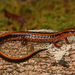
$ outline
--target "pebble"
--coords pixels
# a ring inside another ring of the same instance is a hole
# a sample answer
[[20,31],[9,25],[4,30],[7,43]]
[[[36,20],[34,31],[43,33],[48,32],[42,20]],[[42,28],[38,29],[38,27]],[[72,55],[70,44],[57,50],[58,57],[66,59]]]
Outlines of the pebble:
[[7,72],[10,73],[14,72],[13,71],[12,69],[8,68],[7,67]]
[[13,75],[19,75],[19,72],[18,72],[14,70],[13,73]]
[[43,74],[39,74],[42,75],[50,75],[50,73],[41,73]]
[[21,73],[22,71],[23,73],[24,69],[23,67],[21,68],[16,69],[16,71]]
[[19,75],[27,75],[26,72],[21,72],[23,73],[19,73]]
[[29,70],[33,70],[35,68],[31,65],[26,65],[28,71]]

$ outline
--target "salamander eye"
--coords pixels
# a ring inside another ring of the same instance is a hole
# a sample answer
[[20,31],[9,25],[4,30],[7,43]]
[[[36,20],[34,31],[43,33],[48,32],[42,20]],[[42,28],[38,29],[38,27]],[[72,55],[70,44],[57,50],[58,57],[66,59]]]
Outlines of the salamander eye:
[[75,30],[73,29],[71,29],[71,33],[75,33]]

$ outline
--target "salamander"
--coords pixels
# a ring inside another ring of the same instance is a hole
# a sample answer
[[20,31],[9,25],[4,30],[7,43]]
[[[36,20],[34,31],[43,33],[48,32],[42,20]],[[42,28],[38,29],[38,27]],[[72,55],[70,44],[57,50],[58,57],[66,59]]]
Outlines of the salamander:
[[[68,28],[69,29],[63,30],[63,31],[55,32],[55,33],[43,33],[43,32],[28,32],[28,31],[23,31],[21,32],[21,31],[17,31],[17,32],[7,32],[7,33],[4,33],[0,35],[0,43],[8,42],[8,41],[21,41],[21,43],[22,45],[26,45],[27,44],[27,42],[40,42],[43,43],[44,42],[50,43],[50,42],[53,43],[56,47],[60,48],[61,47],[61,45],[59,46],[57,43],[59,41],[63,39],[65,39],[66,43],[69,44],[67,37],[72,36],[72,35],[75,35],[75,27],[72,28]],[[35,51],[30,54],[24,57],[21,57],[21,58],[12,58],[12,57],[9,57],[4,54],[0,51],[0,53],[3,56],[9,59],[11,59],[11,60],[20,60],[26,58],[37,52],[37,51]],[[38,50],[39,51],[39,50]]]

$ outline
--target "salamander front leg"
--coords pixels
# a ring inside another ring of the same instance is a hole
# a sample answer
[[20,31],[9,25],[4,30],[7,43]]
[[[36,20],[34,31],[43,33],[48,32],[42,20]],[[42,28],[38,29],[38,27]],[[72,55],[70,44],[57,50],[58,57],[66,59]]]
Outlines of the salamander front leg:
[[26,44],[27,46],[27,39],[23,37],[22,36],[21,44],[25,46]]
[[65,38],[66,43],[69,44],[71,43],[69,43],[67,38]]
[[21,43],[21,44],[25,46],[26,44],[27,46],[27,41],[26,40],[22,40]]

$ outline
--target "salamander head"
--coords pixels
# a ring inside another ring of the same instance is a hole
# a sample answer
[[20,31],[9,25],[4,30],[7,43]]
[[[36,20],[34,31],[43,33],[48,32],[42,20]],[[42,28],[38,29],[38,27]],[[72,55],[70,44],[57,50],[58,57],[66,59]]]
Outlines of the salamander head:
[[75,27],[70,29],[70,33],[71,33],[75,34]]

